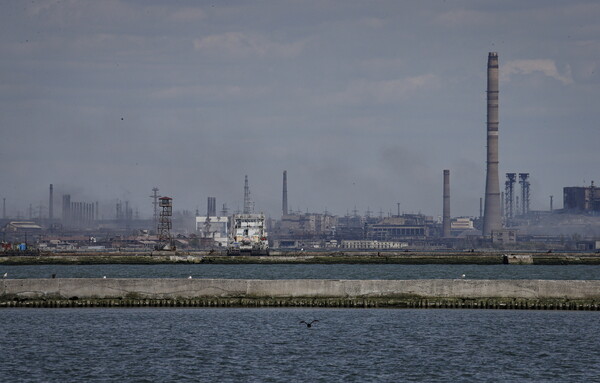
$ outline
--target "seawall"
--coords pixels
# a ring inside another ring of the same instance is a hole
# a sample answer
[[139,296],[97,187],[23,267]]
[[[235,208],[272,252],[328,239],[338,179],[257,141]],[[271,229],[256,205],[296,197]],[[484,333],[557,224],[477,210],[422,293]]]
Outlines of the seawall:
[[133,307],[156,306],[252,306],[357,307],[437,307],[467,308],[564,309],[600,310],[600,280],[442,280],[321,280],[312,279],[292,280],[186,279],[86,279],[66,278],[62,279],[6,279],[2,281],[0,295],[0,307],[71,307],[106,306]]

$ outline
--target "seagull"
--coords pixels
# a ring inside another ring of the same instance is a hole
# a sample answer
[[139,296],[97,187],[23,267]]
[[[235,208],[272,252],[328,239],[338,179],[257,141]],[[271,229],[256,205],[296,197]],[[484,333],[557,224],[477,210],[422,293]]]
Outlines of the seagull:
[[462,274],[461,277],[461,279],[465,279],[466,275],[464,274]]
[[192,276],[189,276],[188,279],[192,279]]
[[7,278],[8,274],[6,271],[3,276],[3,278]]
[[103,279],[106,279],[108,277],[104,276],[103,275]]
[[310,322],[307,322],[303,320],[298,323],[302,324],[302,323],[306,324],[307,329],[308,328],[312,327],[312,324],[316,322],[319,322],[319,320],[314,320]]

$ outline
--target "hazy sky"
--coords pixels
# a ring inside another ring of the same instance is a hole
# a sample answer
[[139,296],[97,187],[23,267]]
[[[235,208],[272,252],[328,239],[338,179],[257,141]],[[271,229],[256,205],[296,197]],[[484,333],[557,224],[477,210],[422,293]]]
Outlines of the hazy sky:
[[174,208],[205,211],[207,195],[234,209],[242,206],[244,175],[248,175],[257,210],[280,217],[282,172],[288,170],[289,208],[343,214],[350,210],[395,211],[399,201],[403,211],[442,215],[442,169],[451,170],[452,215],[477,215],[485,186],[486,106],[486,67],[488,51],[498,51],[500,66],[500,182],[503,187],[505,171],[531,173],[531,210],[549,209],[549,195],[554,195],[555,207],[562,207],[562,188],[599,180],[600,114],[600,4],[596,1],[237,1],[6,1],[0,2],[0,175],[0,197],[6,198],[9,215],[48,203],[48,184],[55,184],[55,212],[60,210],[60,194],[70,192],[72,201],[99,201],[107,210],[118,199],[127,200],[145,216],[151,215],[151,188],[157,186],[161,194],[174,197]]

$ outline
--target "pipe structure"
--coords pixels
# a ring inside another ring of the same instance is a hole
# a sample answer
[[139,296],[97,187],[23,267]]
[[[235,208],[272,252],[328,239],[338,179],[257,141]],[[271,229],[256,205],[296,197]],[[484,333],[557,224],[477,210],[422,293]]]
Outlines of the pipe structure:
[[285,169],[283,172],[283,185],[282,206],[282,215],[284,215],[284,216],[288,214],[288,209],[287,180],[287,172]]
[[487,168],[483,232],[483,236],[490,236],[493,230],[501,229],[500,195],[498,167],[498,131],[499,121],[498,117],[499,95],[499,77],[498,56],[496,52],[490,52],[488,57],[487,74]]
[[443,229],[442,235],[446,238],[450,237],[451,226],[450,221],[450,170],[443,170],[443,221],[442,225]]

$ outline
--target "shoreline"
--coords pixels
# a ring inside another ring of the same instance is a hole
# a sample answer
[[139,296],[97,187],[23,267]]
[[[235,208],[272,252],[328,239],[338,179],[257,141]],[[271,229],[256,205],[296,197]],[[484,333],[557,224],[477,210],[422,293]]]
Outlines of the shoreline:
[[34,255],[20,255],[0,256],[0,265],[75,265],[108,264],[263,264],[473,264],[482,265],[505,264],[555,265],[600,265],[600,253],[548,253],[499,251],[489,252],[335,252],[328,251],[316,252],[273,252],[268,256],[228,256],[218,252],[206,251],[202,252],[134,252],[42,253]]

